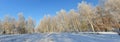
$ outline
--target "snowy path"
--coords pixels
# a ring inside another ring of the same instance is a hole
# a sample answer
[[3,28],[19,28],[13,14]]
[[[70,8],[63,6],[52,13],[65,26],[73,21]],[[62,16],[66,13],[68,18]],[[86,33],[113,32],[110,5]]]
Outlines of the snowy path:
[[50,33],[48,34],[29,34],[15,35],[0,35],[0,42],[120,42],[120,36],[116,34],[98,34],[100,35],[96,34],[86,34],[78,33],[80,34],[70,33]]

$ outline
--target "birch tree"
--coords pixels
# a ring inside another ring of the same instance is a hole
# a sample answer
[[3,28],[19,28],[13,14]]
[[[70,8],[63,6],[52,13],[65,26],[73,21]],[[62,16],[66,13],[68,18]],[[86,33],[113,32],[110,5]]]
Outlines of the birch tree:
[[56,29],[59,29],[59,32],[65,32],[65,27],[66,29],[65,25],[65,21],[66,17],[65,17],[67,13],[66,12],[64,9],[61,9],[58,13],[57,11],[58,23],[57,21],[58,27],[57,25],[58,28]]
[[78,8],[80,15],[83,19],[84,20],[89,22],[87,23],[89,23],[91,27],[93,32],[95,32],[93,25],[92,18],[93,20],[94,16],[93,10],[91,5],[86,3],[86,2],[83,1],[82,3],[78,4]]

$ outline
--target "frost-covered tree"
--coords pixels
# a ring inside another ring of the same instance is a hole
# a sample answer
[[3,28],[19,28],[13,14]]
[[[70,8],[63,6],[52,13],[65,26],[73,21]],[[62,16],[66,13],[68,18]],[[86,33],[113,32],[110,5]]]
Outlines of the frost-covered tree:
[[99,4],[97,8],[96,6],[98,16],[97,19],[98,20],[98,17],[100,21],[98,21],[100,22],[96,21],[98,23],[96,24],[100,26],[96,26],[101,30],[99,31],[110,31],[114,28],[119,28],[119,24],[120,16],[119,18],[120,15],[119,14],[120,12],[118,12],[120,9],[119,10],[120,6],[119,8],[120,3],[119,5],[119,0],[108,0],[104,1],[101,1],[100,6]]
[[26,23],[25,19],[23,15],[23,13],[19,13],[18,16],[18,22],[17,20],[18,24],[18,29],[17,27],[18,33],[22,34],[25,33],[26,33]]
[[87,31],[93,32],[108,31],[114,30],[112,29],[115,28],[120,28],[120,19],[119,15],[120,17],[120,13],[119,10],[120,12],[119,0],[100,0],[100,3],[96,6],[93,7],[92,5],[83,1],[79,4],[78,5],[78,10],[70,10],[68,13],[63,9],[56,13],[57,15],[53,17],[45,16],[47,17],[45,17],[41,20],[39,25],[38,26],[37,30],[40,32],[87,32],[85,31],[89,32]]
[[35,25],[35,21],[31,18],[33,17],[29,17],[27,21],[26,27],[27,31],[27,33],[33,33],[34,31]]
[[81,26],[80,28],[81,25],[80,20],[80,16],[75,10],[71,9],[68,14],[67,19],[68,17],[68,21],[65,23],[68,23],[69,27],[68,25],[69,28],[67,29],[71,29],[69,30],[79,32],[81,31]]
[[65,32],[66,26],[65,28],[65,24],[66,14],[67,14],[65,10],[63,9],[62,9],[58,12],[57,13],[57,19],[58,17],[57,22],[58,25],[57,26],[58,28],[56,29],[59,29],[59,32]]
[[6,15],[3,21],[5,21],[3,23],[4,33],[7,34],[12,34],[14,29],[15,29],[14,20],[15,19],[11,17],[7,15],[7,17]]
[[85,21],[89,23],[91,28],[92,28],[92,31],[95,32],[94,28],[95,29],[93,26],[92,18],[93,20],[94,16],[95,18],[93,10],[91,5],[83,1],[79,4],[78,5],[78,10],[80,11],[78,11],[83,21]]
[[[120,11],[119,13],[120,9],[120,0],[107,0],[105,4],[104,3],[105,11],[107,11],[111,16],[112,14],[112,18],[116,21],[114,22],[119,23],[120,21]],[[119,28],[120,28],[120,27],[119,26]]]
[[51,26],[52,32],[58,32],[57,25],[57,17],[55,16],[56,17],[52,17],[51,22]]
[[44,17],[40,22],[40,23],[37,28],[38,28],[38,31],[41,32],[45,33],[46,32],[50,32],[50,28],[51,30],[50,25],[50,17],[44,16]]
[[0,34],[2,34],[4,30],[3,27],[2,23],[3,25],[1,18],[0,21]]

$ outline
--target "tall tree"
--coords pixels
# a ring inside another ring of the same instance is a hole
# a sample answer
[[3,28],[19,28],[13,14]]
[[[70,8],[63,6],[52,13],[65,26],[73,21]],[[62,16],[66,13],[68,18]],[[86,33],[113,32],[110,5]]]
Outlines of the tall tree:
[[66,29],[65,24],[66,14],[67,14],[65,10],[63,9],[61,9],[58,13],[57,11],[57,15],[58,19],[59,19],[57,24],[59,24],[58,27],[60,31],[58,32],[65,32],[65,27]]
[[33,33],[34,31],[35,25],[35,21],[31,18],[33,17],[29,17],[26,25],[27,33]]
[[0,18],[0,34],[2,34],[4,29],[3,30],[2,21]]
[[76,12],[74,11],[76,10],[71,9],[69,12],[67,17],[68,21],[65,22],[69,25],[69,28],[67,29],[72,29],[72,31],[76,31],[77,32],[81,31],[80,24],[80,17],[78,13]]
[[112,15],[116,22],[119,22],[120,20],[120,16],[119,18],[120,14],[120,11],[119,13],[120,9],[120,0],[107,0],[105,4],[104,3],[104,7],[105,11],[106,11],[111,15]]
[[6,15],[4,19],[3,22],[4,20],[3,25],[4,31],[6,34],[10,34],[13,33],[13,29],[16,27],[14,27],[13,18],[7,15],[7,17]]
[[92,18],[93,20],[94,16],[93,10],[91,5],[86,3],[87,2],[82,1],[82,3],[78,4],[78,7],[80,15],[83,19],[84,21],[88,21],[88,23],[89,23],[91,27],[93,32],[95,32],[93,25]]
[[23,15],[23,13],[19,13],[18,16],[18,29],[17,29],[20,34],[26,33],[26,23],[25,19]]

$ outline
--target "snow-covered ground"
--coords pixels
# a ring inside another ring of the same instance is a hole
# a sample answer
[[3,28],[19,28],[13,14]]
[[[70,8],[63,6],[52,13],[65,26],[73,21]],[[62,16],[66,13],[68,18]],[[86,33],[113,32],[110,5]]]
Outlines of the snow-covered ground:
[[94,34],[92,33],[46,33],[42,34],[42,33],[37,34],[37,33],[31,34],[27,34],[17,35],[19,34],[13,35],[0,35],[0,42],[120,42],[120,36],[115,33],[111,32],[108,33],[104,32],[105,33],[100,32],[99,34],[95,33]]

